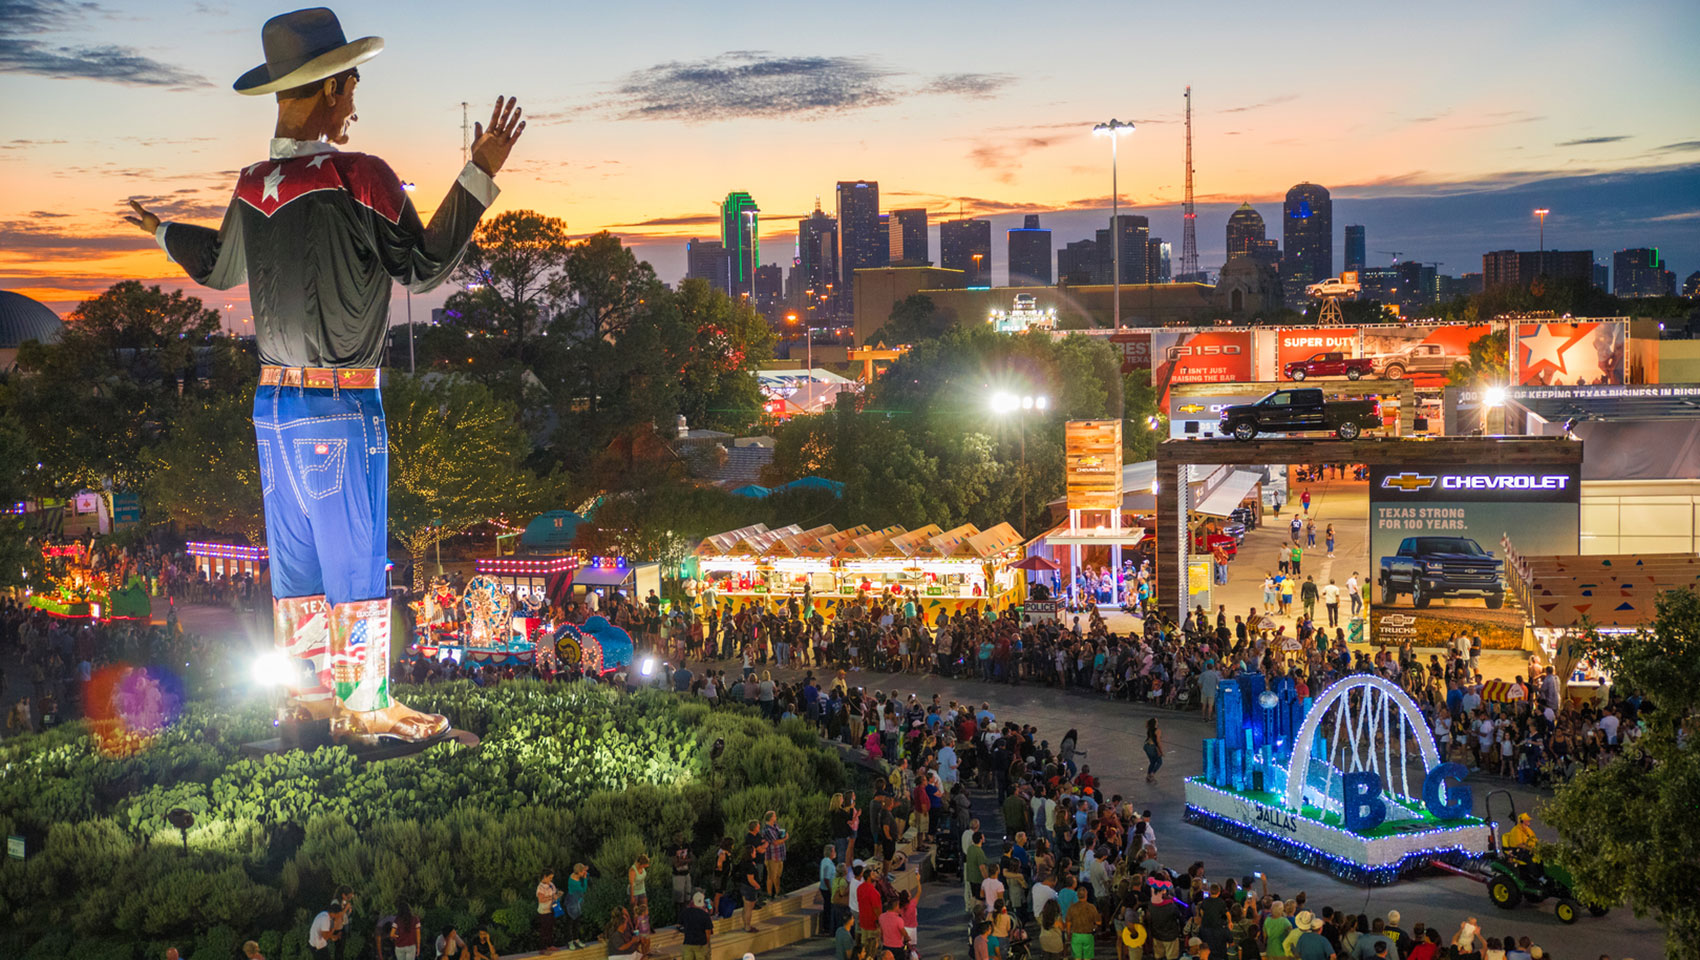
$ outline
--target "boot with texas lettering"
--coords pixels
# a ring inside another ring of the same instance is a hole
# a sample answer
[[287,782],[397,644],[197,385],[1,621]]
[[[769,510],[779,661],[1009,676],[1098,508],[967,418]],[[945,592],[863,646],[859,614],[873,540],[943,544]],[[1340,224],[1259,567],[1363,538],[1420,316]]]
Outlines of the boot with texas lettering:
[[285,689],[285,704],[279,719],[286,721],[323,720],[331,715],[335,707],[332,685],[329,621],[331,608],[323,595],[274,599],[274,647],[287,658],[290,668],[288,676],[279,679]]

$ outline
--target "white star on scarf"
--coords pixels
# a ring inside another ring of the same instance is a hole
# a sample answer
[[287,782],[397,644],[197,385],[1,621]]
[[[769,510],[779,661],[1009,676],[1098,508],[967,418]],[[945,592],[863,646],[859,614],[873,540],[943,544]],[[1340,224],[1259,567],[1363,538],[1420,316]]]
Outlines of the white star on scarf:
[[317,155],[306,164],[310,168],[317,169],[329,157],[329,153],[322,153]]
[[264,179],[264,188],[262,199],[279,200],[278,188],[284,177],[281,165],[275,167]]

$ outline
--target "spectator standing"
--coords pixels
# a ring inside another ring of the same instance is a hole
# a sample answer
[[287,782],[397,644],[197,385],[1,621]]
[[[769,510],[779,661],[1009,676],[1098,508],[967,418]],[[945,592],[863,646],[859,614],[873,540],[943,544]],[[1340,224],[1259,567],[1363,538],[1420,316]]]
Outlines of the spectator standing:
[[413,913],[408,904],[402,903],[393,921],[393,938],[396,960],[417,960],[422,935],[420,919]]
[[335,900],[325,910],[316,915],[310,925],[308,933],[308,944],[313,953],[315,960],[330,960],[333,946],[340,934],[337,930],[337,924],[344,914],[345,908],[341,900]]
[[706,908],[706,899],[701,892],[696,892],[682,912],[680,926],[683,933],[683,960],[709,960],[711,953],[711,943],[714,930],[714,920]]
[[766,870],[765,883],[767,894],[772,898],[780,895],[782,876],[786,851],[787,831],[777,824],[777,812],[770,810],[766,812],[762,829],[762,836],[766,846]]
[[561,895],[553,882],[554,869],[546,869],[543,873],[536,889],[536,910],[540,941],[546,951],[554,947],[555,906]]
[[818,888],[821,904],[819,935],[823,937],[832,936],[834,930],[835,890],[839,875],[838,866],[835,860],[837,847],[829,843],[824,848],[818,867]]

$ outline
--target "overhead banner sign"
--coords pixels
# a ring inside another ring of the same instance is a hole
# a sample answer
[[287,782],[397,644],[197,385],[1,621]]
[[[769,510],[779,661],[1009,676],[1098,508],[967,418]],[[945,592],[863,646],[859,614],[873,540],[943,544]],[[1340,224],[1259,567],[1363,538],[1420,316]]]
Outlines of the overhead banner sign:
[[1195,332],[1163,331],[1150,333],[1150,350],[1154,384],[1233,382],[1252,380],[1253,336],[1250,330],[1212,331]]
[[1484,648],[1517,649],[1522,645],[1525,618],[1508,589],[1502,538],[1507,537],[1528,555],[1574,554],[1578,550],[1580,469],[1576,466],[1421,467],[1372,465],[1370,472],[1370,552],[1373,582],[1370,612],[1372,639],[1396,644],[1409,639],[1415,646],[1444,647],[1459,633],[1482,638]]
[[1567,385],[1622,385],[1624,380],[1627,321],[1621,320],[1563,322],[1515,322],[1515,346],[1512,351],[1513,383],[1520,385],[1562,386]]
[[1152,369],[1151,344],[1151,335],[1147,332],[1121,332],[1112,334],[1109,338],[1112,348],[1123,356],[1122,371],[1124,375],[1137,370],[1148,370]]
[[1359,332],[1355,327],[1337,328],[1280,328],[1275,331],[1275,362],[1273,368],[1277,376],[1290,363],[1309,359],[1319,353],[1340,352],[1347,358],[1358,357]]
[[1116,510],[1121,508],[1123,493],[1122,420],[1071,420],[1066,423],[1065,436],[1066,500],[1069,510]]
[[1458,363],[1468,361],[1472,345],[1492,332],[1490,324],[1416,324],[1396,326],[1371,326],[1363,328],[1362,355],[1373,360],[1376,376],[1385,379],[1409,379],[1421,387],[1445,386],[1451,370]]

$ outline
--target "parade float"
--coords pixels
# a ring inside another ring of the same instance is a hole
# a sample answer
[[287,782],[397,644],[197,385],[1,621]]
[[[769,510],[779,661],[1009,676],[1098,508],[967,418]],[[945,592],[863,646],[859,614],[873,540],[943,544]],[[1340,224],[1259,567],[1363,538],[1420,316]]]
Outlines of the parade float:
[[1336,682],[1313,698],[1299,698],[1292,678],[1279,676],[1270,687],[1262,674],[1246,674],[1223,682],[1217,697],[1217,736],[1204,740],[1204,774],[1185,781],[1187,821],[1352,882],[1382,886],[1434,861],[1462,865],[1470,864],[1490,850],[1490,825],[1472,815],[1472,800],[1464,766],[1444,761],[1415,702],[1394,683],[1375,675],[1354,675]]
[[421,600],[414,604],[416,626],[413,650],[428,659],[451,659],[461,663],[538,665],[561,670],[576,664],[587,673],[598,674],[620,670],[631,662],[633,645],[629,634],[600,616],[590,616],[582,625],[558,620],[559,607],[550,601],[572,597],[575,578],[582,572],[602,570],[601,558],[557,557],[506,557],[477,560],[475,576],[457,593],[443,577],[432,583]]
[[84,543],[46,545],[42,548],[46,587],[29,593],[28,605],[56,616],[70,618],[147,620],[151,614],[151,604],[145,582],[129,561],[120,560],[114,568],[96,568]]
[[939,614],[998,612],[1020,602],[1025,580],[1013,564],[1021,559],[1022,538],[1008,523],[1001,523],[984,531],[968,523],[946,532],[933,523],[912,531],[896,525],[876,531],[863,524],[842,531],[829,523],[806,530],[795,524],[772,530],[762,523],[706,538],[695,551],[699,576],[687,588],[696,594],[698,610],[710,615],[751,606],[781,612],[795,602],[802,616],[833,620],[843,606],[855,601],[915,599],[919,614],[931,620]]

